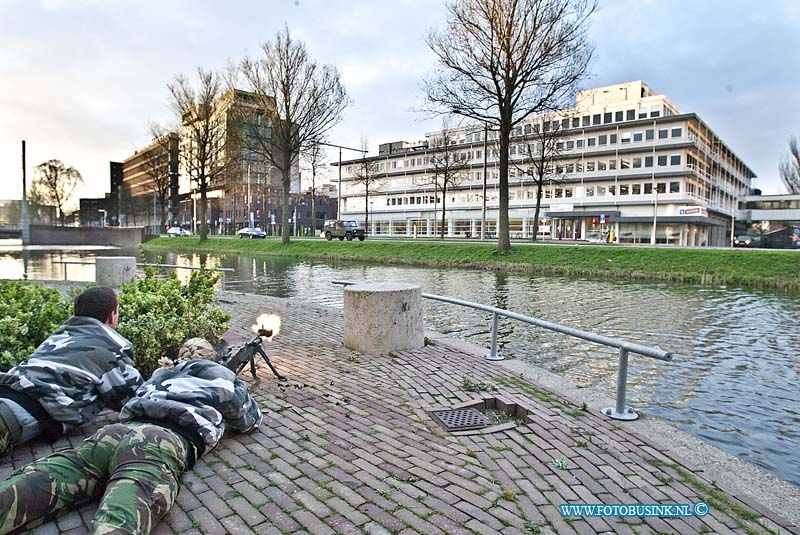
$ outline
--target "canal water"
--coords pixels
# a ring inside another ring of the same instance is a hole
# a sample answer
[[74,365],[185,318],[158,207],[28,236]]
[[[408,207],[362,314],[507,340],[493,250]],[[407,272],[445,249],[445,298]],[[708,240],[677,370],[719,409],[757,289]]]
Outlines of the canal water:
[[[391,280],[415,282],[426,292],[482,303],[601,334],[658,347],[681,355],[669,363],[632,355],[628,381],[628,404],[666,421],[800,487],[800,405],[800,359],[797,352],[800,347],[800,299],[778,293],[719,287],[715,288],[622,281],[604,281],[477,270],[439,269],[306,261],[296,262],[270,257],[160,254],[162,262],[198,266],[202,261],[236,270],[226,276],[227,289],[292,299],[342,308],[342,288],[331,284],[332,280]],[[600,388],[613,398],[617,371],[617,350],[507,320],[500,320],[499,349],[504,356],[521,359],[565,376],[580,386]],[[489,347],[491,316],[474,310],[425,300],[425,324],[432,329]],[[90,261],[94,256],[120,254],[115,250],[33,250],[26,261],[31,279],[63,279],[63,261]],[[0,245],[0,277],[21,278],[23,259],[19,245]],[[93,266],[67,265],[69,280],[94,280]],[[147,254],[146,261],[157,261],[157,254]]]

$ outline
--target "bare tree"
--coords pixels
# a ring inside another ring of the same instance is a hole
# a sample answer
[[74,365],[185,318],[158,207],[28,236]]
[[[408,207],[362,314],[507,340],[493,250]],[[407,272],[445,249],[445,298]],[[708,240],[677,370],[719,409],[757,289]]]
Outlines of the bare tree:
[[38,165],[35,169],[37,174],[31,186],[31,196],[34,204],[55,206],[58,212],[59,221],[62,227],[65,223],[64,207],[73,195],[77,186],[83,182],[82,176],[75,168],[67,166],[59,160],[53,159]]
[[328,168],[325,162],[326,156],[326,152],[320,144],[313,144],[304,154],[307,166],[311,173],[311,186],[310,190],[311,196],[311,208],[312,216],[311,220],[312,226],[312,233],[316,236],[316,200],[317,190],[316,186],[317,170]]
[[216,73],[197,68],[197,79],[193,82],[180,74],[168,85],[172,106],[182,125],[180,158],[186,173],[200,193],[199,213],[196,217],[200,222],[200,240],[206,240],[208,235],[207,217],[208,193],[212,187],[222,186],[226,177],[239,162],[239,139],[236,134],[242,129],[237,128],[234,103],[235,95],[233,91],[228,92],[229,99],[223,99],[225,93],[221,77]]
[[152,139],[150,148],[143,157],[142,164],[142,171],[150,180],[146,187],[148,192],[156,197],[157,204],[159,211],[161,230],[166,230],[167,213],[170,197],[172,153],[177,151],[171,151],[177,141],[177,134],[168,131],[154,124],[149,127]]
[[367,136],[362,136],[361,142],[362,158],[355,164],[354,175],[354,183],[364,187],[365,197],[365,231],[369,233],[369,217],[370,213],[369,206],[369,197],[371,192],[379,191],[381,186],[382,180],[378,173],[379,169],[379,163],[367,157],[368,145]]
[[797,138],[793,137],[789,140],[790,156],[781,161],[779,165],[780,176],[789,193],[792,194],[800,194],[800,146]]
[[333,65],[319,65],[312,59],[303,43],[292,39],[286,27],[277,33],[273,41],[263,44],[261,48],[263,55],[259,58],[246,58],[241,65],[241,72],[261,109],[265,110],[269,119],[269,127],[255,130],[250,135],[256,142],[257,150],[271,162],[281,173],[282,192],[282,244],[288,244],[290,240],[289,223],[289,197],[291,182],[291,170],[303,152],[323,139],[327,132],[341,120],[344,109],[351,103],[342,82],[338,71]]
[[430,173],[421,177],[416,181],[417,185],[433,187],[436,197],[441,191],[442,197],[442,212],[440,232],[440,239],[444,239],[446,220],[446,195],[448,189],[459,184],[464,178],[463,172],[468,166],[466,155],[455,150],[453,133],[445,119],[442,124],[441,134],[433,139],[426,158]]
[[496,127],[499,134],[499,183],[498,252],[510,250],[508,222],[508,180],[510,139],[513,128],[531,114],[560,109],[572,98],[579,82],[587,75],[594,49],[588,40],[588,19],[596,8],[596,0],[453,0],[447,5],[448,17],[446,28],[439,32],[431,31],[426,42],[438,58],[439,68],[425,81],[424,90],[428,101],[434,109],[468,118]]
[[565,143],[561,138],[562,130],[566,128],[572,118],[568,115],[544,117],[542,123],[531,124],[529,132],[527,126],[517,150],[520,160],[512,160],[514,167],[525,175],[531,178],[536,188],[536,201],[534,215],[535,229],[531,238],[534,242],[537,238],[542,195],[545,182],[559,182],[562,175],[557,172],[556,162],[564,152]]

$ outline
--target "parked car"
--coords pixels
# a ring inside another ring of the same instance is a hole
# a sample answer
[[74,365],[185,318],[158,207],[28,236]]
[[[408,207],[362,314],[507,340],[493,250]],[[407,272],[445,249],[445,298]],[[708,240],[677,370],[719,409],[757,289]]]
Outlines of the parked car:
[[335,237],[339,239],[340,241],[346,239],[351,242],[354,238],[358,238],[361,242],[365,240],[365,230],[355,221],[327,220],[324,224],[322,235],[329,241]]
[[734,244],[733,242],[734,247],[751,247],[754,245],[754,241],[752,237],[747,235],[742,235],[734,237]]
[[248,228],[244,228],[238,231],[239,238],[248,238],[252,239],[257,238],[266,238],[267,234],[265,231],[260,228],[250,227]]
[[167,230],[167,234],[169,237],[190,236],[193,234],[188,230],[178,226],[173,226],[175,227],[171,227]]

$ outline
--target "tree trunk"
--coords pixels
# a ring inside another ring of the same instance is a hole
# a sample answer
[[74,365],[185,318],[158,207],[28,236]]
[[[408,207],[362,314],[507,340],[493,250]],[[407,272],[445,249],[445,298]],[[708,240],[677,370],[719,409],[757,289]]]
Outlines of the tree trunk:
[[532,237],[532,241],[536,241],[538,234],[539,218],[541,202],[543,185],[543,177],[541,177],[537,184],[537,196],[535,209],[534,232]]
[[282,177],[283,192],[282,199],[282,215],[281,219],[282,225],[281,233],[283,245],[287,245],[290,243],[289,214],[289,198],[291,165],[285,165],[281,171]]
[[369,235],[369,187],[370,186],[366,185],[365,194],[365,234]]
[[315,200],[315,170],[312,165],[312,177],[311,200],[311,210],[312,214],[311,216],[312,236],[316,236],[316,223]]
[[204,241],[208,239],[208,228],[206,223],[207,219],[207,180],[202,180],[200,190],[201,195],[199,212],[200,226],[200,240]]
[[503,115],[506,115],[501,122],[499,136],[500,136],[499,157],[500,166],[499,171],[499,199],[497,236],[498,240],[497,251],[502,253],[510,250],[508,204],[508,191],[509,183],[508,179],[509,161],[509,147],[511,124],[511,118],[508,113]]
[[440,239],[443,240],[444,238],[446,219],[446,183],[443,184],[442,192],[443,196],[442,201],[442,225],[440,231]]

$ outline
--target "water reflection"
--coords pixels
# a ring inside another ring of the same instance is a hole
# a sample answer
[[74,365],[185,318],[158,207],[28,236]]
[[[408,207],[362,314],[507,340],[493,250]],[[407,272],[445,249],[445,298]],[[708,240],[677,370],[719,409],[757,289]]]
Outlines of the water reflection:
[[[182,255],[163,254],[162,262],[198,266],[203,263],[236,269],[225,277],[227,289],[293,299],[342,308],[342,288],[331,284],[331,280],[394,280],[418,283],[424,291],[492,305],[581,329],[667,349],[680,355],[671,363],[631,355],[627,400],[635,407],[668,420],[684,430],[796,484],[800,484],[800,458],[794,453],[800,446],[800,392],[797,388],[800,372],[796,349],[800,344],[796,320],[800,315],[800,302],[796,298],[765,292],[619,281],[597,281],[480,270],[430,269],[378,265],[373,266],[339,263],[293,262],[279,258],[246,256]],[[508,320],[501,320],[497,347],[504,356],[522,359],[566,376],[579,385],[600,387],[613,397],[616,378],[616,350]],[[428,300],[424,301],[426,326],[489,347],[491,314]],[[33,278],[62,278],[60,265],[52,265],[53,259],[96,256],[96,251],[61,251],[31,258]],[[0,251],[0,269],[22,260]],[[157,255],[149,255],[147,261],[157,261]],[[188,270],[179,275],[188,279]]]

